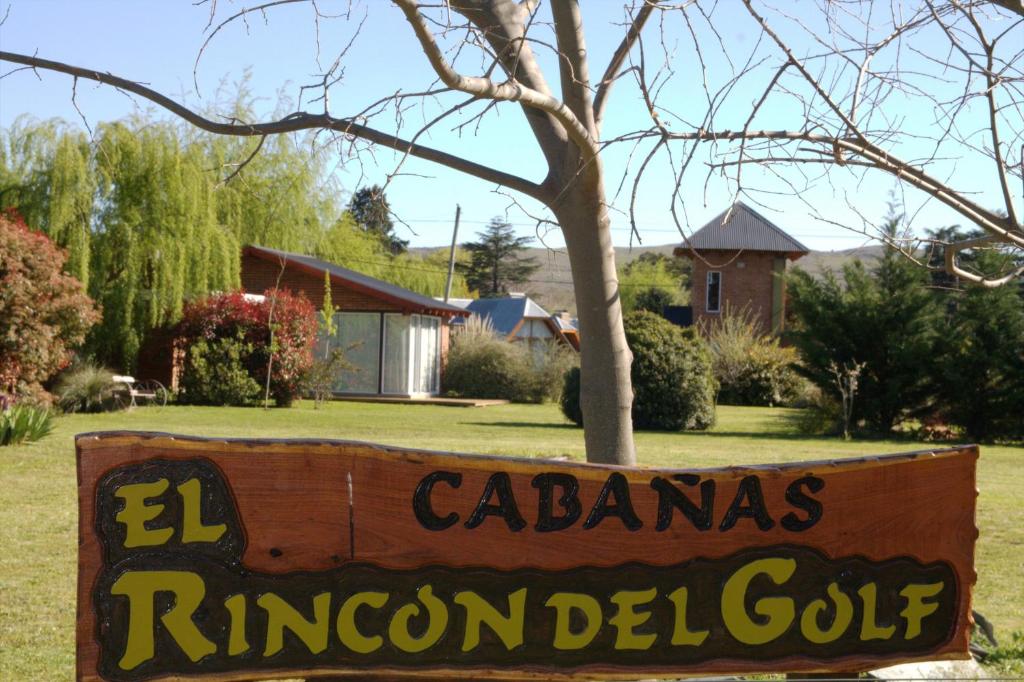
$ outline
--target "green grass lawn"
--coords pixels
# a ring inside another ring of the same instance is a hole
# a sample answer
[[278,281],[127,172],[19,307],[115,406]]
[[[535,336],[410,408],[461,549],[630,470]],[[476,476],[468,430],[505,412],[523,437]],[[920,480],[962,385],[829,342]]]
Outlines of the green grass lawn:
[[[439,450],[546,457],[565,456],[582,461],[584,454],[582,431],[566,424],[555,406],[513,405],[477,409],[349,403],[333,403],[317,411],[307,401],[291,409],[199,408],[186,407],[142,408],[129,412],[59,418],[54,433],[34,445],[0,448],[0,621],[0,680],[45,680],[72,679],[74,666],[74,645],[77,511],[73,435],[85,431],[128,429],[230,437],[302,437],[348,439]],[[640,433],[636,439],[641,465],[702,466],[763,463],[887,453],[931,447],[904,440],[843,441],[799,436],[793,424],[794,410],[719,407],[718,424],[711,432],[674,434]],[[1011,631],[1024,629],[1024,482],[1019,473],[1024,447],[983,447],[979,467],[979,506],[978,581],[974,605],[996,625],[997,634],[1009,642]]]

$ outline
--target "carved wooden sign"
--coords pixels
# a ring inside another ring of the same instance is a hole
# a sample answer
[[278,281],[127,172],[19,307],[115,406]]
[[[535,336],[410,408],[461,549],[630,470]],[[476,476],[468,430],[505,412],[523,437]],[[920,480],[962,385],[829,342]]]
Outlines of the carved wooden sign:
[[848,460],[720,469],[659,470],[414,451],[358,443],[317,441],[235,441],[123,432],[80,435],[77,439],[80,521],[77,648],[79,680],[195,679],[234,680],[371,674],[441,679],[462,678],[623,679],[719,672],[858,670],[901,661],[967,657],[973,572],[976,447]]

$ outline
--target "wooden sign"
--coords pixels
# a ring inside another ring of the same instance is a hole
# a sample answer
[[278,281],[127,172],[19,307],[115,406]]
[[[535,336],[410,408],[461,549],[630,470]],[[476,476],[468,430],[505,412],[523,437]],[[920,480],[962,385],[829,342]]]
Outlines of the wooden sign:
[[895,662],[967,657],[974,569],[976,448],[782,465],[717,469],[659,470],[414,451],[350,442],[212,440],[148,433],[97,433],[77,437],[80,522],[77,647],[78,680],[202,679],[229,680],[355,675],[444,679],[626,679],[728,672],[857,671]]

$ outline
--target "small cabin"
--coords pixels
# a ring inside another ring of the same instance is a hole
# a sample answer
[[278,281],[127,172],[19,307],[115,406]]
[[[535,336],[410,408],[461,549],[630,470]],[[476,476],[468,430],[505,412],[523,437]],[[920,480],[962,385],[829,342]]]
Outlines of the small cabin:
[[259,294],[276,286],[305,295],[317,309],[323,305],[325,276],[329,278],[337,332],[330,340],[320,331],[319,348],[329,341],[331,348],[341,348],[352,368],[341,371],[333,388],[337,394],[378,395],[409,397],[436,395],[441,392],[442,369],[447,353],[451,320],[468,316],[467,311],[406,289],[313,257],[257,246],[248,246],[243,249],[241,260],[241,281],[244,292]]
[[733,206],[712,219],[674,251],[676,256],[689,258],[693,263],[691,291],[692,323],[703,326],[715,324],[726,310],[736,312],[747,310],[762,333],[781,334],[784,328],[786,299],[784,274],[789,261],[795,261],[810,252],[806,247],[769,220],[743,202],[736,202]]

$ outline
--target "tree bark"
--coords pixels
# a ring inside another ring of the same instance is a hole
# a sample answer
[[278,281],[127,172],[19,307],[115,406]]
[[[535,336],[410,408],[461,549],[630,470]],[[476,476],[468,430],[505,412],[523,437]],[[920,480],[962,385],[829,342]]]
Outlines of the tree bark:
[[587,461],[607,464],[634,465],[636,461],[633,439],[631,411],[633,397],[630,374],[632,358],[623,330],[621,305],[609,217],[604,205],[604,192],[600,169],[595,169],[596,177],[590,188],[573,185],[564,193],[562,201],[552,207],[563,233],[570,262],[580,328],[581,374],[580,403],[583,416]]

